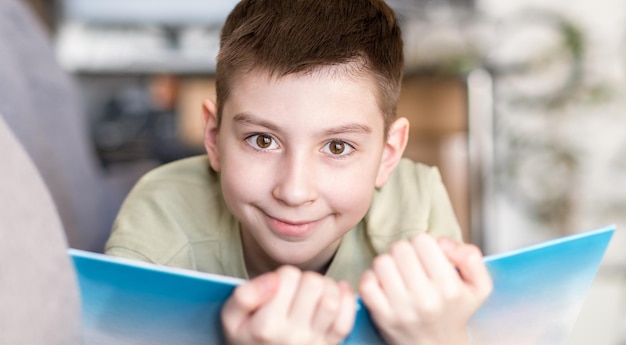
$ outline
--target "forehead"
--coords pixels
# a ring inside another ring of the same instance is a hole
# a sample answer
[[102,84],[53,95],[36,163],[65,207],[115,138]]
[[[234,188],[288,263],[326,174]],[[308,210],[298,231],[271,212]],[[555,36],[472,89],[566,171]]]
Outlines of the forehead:
[[292,73],[284,73],[279,69],[275,70],[271,70],[258,66],[254,66],[247,70],[246,69],[238,71],[232,81],[230,88],[234,90],[249,82],[253,79],[260,83],[264,83],[268,85],[278,84],[288,82],[307,82],[334,83],[338,82],[351,83],[355,85],[359,85],[364,89],[373,94],[377,94],[378,85],[374,74],[368,70],[366,63],[356,59],[354,62],[335,64],[337,65],[311,67],[305,70]]
[[344,67],[326,67],[312,72],[292,74],[278,77],[262,70],[255,70],[241,75],[236,78],[231,86],[231,92],[224,105],[224,120],[239,113],[250,113],[260,116],[274,117],[277,121],[286,121],[303,117],[313,120],[328,121],[335,123],[350,121],[357,121],[368,122],[370,126],[383,128],[384,124],[383,113],[378,102],[377,84],[370,72],[349,70]]

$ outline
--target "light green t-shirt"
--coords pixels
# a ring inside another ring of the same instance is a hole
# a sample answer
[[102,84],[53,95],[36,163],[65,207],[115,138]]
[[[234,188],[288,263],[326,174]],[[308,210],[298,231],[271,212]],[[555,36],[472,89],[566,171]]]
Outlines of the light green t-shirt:
[[[223,200],[218,174],[211,169],[207,156],[197,156],[168,164],[149,172],[135,186],[123,204],[105,248],[106,254],[145,261],[153,263],[247,279],[238,221],[233,216]],[[425,232],[438,236],[447,236],[461,241],[461,232],[439,173],[437,169],[403,159],[383,187],[375,190],[372,204],[364,219],[345,235],[326,273],[330,277],[337,280],[346,280],[356,288],[361,275],[370,265],[376,254],[386,252],[393,242]]]

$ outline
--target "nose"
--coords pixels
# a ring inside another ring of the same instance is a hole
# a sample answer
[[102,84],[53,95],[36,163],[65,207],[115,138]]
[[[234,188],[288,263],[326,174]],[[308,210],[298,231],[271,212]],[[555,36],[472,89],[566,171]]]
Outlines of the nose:
[[316,186],[314,167],[314,165],[311,158],[307,158],[304,154],[294,154],[286,156],[280,163],[282,165],[279,167],[275,185],[272,191],[273,197],[282,203],[288,206],[293,207],[299,206],[311,203],[316,200],[318,196]]

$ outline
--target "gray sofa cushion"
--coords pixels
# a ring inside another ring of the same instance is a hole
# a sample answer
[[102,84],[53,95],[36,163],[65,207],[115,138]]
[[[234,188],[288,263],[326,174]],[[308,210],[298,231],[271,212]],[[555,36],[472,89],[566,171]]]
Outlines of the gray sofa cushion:
[[60,220],[57,214],[52,200],[34,165],[0,116],[0,155],[2,162],[0,175],[0,344],[25,345],[70,345],[80,343],[80,304],[78,287],[73,267],[66,251],[66,243]]
[[157,164],[151,161],[135,162],[105,173],[97,161],[89,135],[87,120],[73,80],[57,65],[49,37],[32,14],[19,0],[0,0],[0,111],[9,127],[24,147],[38,169],[50,192],[58,210],[71,247],[98,252],[103,251],[105,242],[108,237],[113,221],[121,203],[138,178]]
[[52,195],[71,243],[73,247],[94,250],[108,234],[108,229],[96,228],[104,226],[104,216],[101,178],[89,140],[86,122],[79,100],[69,77],[56,63],[50,41],[40,24],[23,4],[16,0],[0,0],[0,111],[9,127],[22,144],[39,170]]

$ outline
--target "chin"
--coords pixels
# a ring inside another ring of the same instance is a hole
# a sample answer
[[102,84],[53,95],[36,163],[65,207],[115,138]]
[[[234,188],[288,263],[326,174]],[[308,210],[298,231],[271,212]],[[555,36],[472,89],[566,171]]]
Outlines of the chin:
[[274,260],[282,265],[291,265],[299,267],[305,266],[315,258],[313,256],[308,254],[309,253],[304,253],[300,250],[294,249],[296,250],[284,250],[279,253],[275,253],[278,255],[272,255]]

